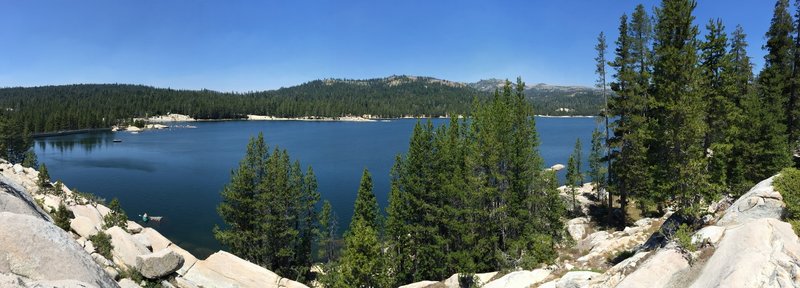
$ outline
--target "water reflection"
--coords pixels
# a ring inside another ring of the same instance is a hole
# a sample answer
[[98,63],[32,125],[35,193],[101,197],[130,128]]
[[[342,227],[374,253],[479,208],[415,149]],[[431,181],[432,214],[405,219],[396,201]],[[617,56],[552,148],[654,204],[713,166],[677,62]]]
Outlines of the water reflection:
[[87,152],[91,152],[97,149],[106,147],[113,144],[114,133],[110,132],[93,132],[91,133],[76,134],[59,136],[53,136],[45,138],[36,139],[38,146],[41,151],[46,151],[48,145],[50,149],[63,153],[66,152],[72,152],[77,146]]

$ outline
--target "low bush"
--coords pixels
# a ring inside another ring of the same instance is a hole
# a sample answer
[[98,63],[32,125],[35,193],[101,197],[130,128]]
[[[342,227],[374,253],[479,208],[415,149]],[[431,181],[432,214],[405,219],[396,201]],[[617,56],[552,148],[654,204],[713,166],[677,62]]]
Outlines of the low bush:
[[50,213],[53,218],[55,224],[59,227],[66,231],[70,231],[70,220],[75,217],[72,213],[63,203],[59,205],[58,210],[52,210],[52,208]]
[[111,237],[103,231],[101,231],[94,235],[89,237],[89,239],[92,243],[98,253],[107,259],[112,259],[112,255],[111,251],[113,250],[113,246],[111,242]]
[[773,185],[778,192],[780,192],[786,205],[783,215],[783,218],[793,225],[792,226],[796,233],[800,232],[800,211],[800,170],[793,168],[785,168],[780,173],[773,181]]
[[686,224],[681,224],[678,229],[675,233],[673,239],[684,249],[689,252],[693,252],[697,250],[696,246],[692,242],[692,229]]
[[128,219],[126,214],[124,210],[122,209],[118,199],[114,198],[110,203],[108,208],[111,210],[108,214],[104,216],[103,228],[107,229],[111,227],[117,226],[127,231],[127,223]]

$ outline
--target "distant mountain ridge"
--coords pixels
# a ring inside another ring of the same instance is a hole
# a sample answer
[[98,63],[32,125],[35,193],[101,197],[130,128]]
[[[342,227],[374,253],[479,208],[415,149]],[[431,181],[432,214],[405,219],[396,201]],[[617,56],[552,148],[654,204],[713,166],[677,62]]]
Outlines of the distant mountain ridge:
[[[528,99],[534,104],[534,108],[537,114],[542,115],[565,116],[574,116],[578,115],[587,116],[591,116],[598,115],[604,104],[602,90],[593,87],[579,86],[563,86],[540,83],[532,85],[526,85],[525,89],[525,93]],[[488,93],[492,93],[497,89],[502,89],[506,80],[492,78],[466,84],[474,89]],[[512,81],[512,87],[516,89],[516,84]]]
[[[496,88],[503,86],[505,80],[492,79],[466,83],[421,76],[394,75],[383,78],[363,79],[323,79],[310,81],[299,85],[272,90],[242,93],[220,92],[209,90],[179,90],[138,85],[116,84],[84,84],[51,86],[0,88],[0,108],[5,116],[21,119],[31,133],[106,127],[135,118],[172,113],[188,115],[196,119],[233,119],[246,118],[248,114],[282,117],[334,117],[367,115],[380,118],[392,118],[412,116],[436,117],[456,114],[467,115],[474,98],[488,99]],[[603,102],[601,93],[590,87],[563,86],[536,84],[526,88],[525,94],[534,105],[535,113],[539,115],[566,116],[597,115]]]

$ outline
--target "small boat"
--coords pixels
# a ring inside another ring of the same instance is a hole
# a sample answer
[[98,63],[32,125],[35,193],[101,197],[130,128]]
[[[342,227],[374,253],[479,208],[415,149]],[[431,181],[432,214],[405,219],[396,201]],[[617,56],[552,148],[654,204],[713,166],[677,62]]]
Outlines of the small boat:
[[150,221],[159,222],[162,220],[163,216],[150,216],[146,213],[143,214],[138,216],[142,217],[142,221],[143,223],[147,223]]
[[119,143],[123,141],[120,139],[113,139],[114,144],[115,143]]

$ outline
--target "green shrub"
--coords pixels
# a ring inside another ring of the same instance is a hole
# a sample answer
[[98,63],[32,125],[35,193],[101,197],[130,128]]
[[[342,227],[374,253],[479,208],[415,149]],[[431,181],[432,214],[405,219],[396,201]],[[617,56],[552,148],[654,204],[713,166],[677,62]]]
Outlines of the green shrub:
[[127,231],[127,223],[128,219],[126,214],[123,209],[122,209],[118,199],[114,198],[110,203],[108,208],[112,211],[104,216],[104,220],[103,227],[105,229],[115,226],[117,226]]
[[678,229],[674,234],[674,238],[681,247],[686,250],[690,252],[694,252],[697,248],[692,242],[692,230],[689,226],[685,224],[681,224]]
[[58,210],[51,210],[51,214],[56,225],[66,231],[70,231],[70,220],[75,217],[72,212],[62,203],[58,206]]
[[783,215],[783,218],[793,225],[793,229],[797,232],[800,228],[796,223],[798,223],[800,219],[800,170],[793,168],[785,168],[780,173],[773,181],[773,185],[778,192],[780,192],[786,205]]
[[98,233],[94,235],[89,237],[89,239],[92,243],[98,253],[107,259],[112,259],[111,250],[112,252],[113,247],[110,236],[103,231],[99,231]]
[[32,149],[25,152],[23,161],[21,165],[28,168],[33,168],[35,169],[38,165],[38,160],[37,156],[33,150]]
[[63,185],[61,181],[59,180],[57,180],[53,186],[53,195],[60,197],[62,197],[64,196]]
[[39,172],[37,181],[38,187],[42,189],[46,189],[50,187],[50,178],[49,173],[45,164],[41,163],[38,170]]

